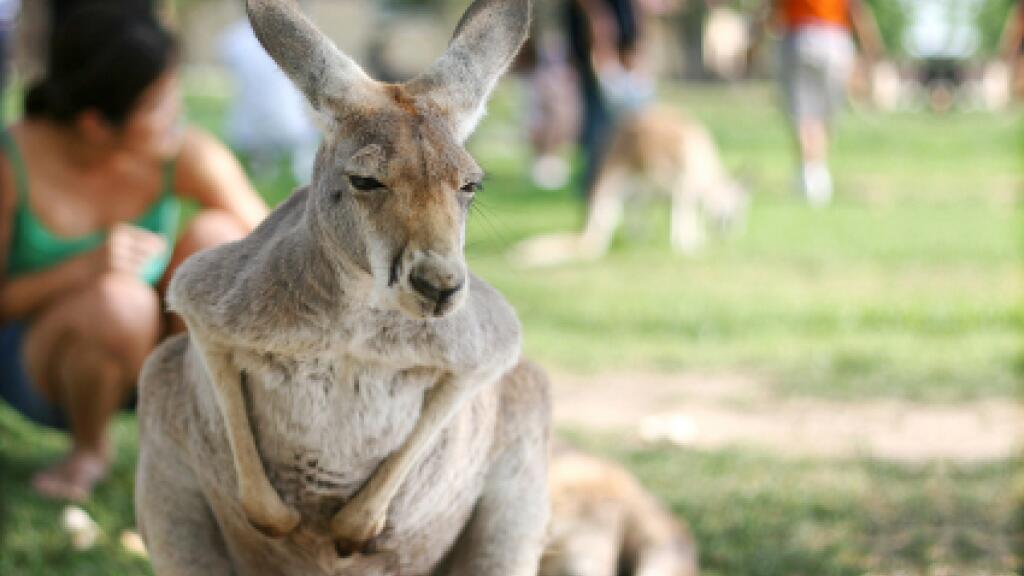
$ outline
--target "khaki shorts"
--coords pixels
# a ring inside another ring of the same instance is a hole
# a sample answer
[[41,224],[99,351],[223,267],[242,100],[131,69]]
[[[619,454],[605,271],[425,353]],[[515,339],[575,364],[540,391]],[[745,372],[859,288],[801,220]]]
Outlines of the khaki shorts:
[[844,29],[831,26],[812,26],[801,27],[786,34],[781,43],[781,69],[780,73],[787,109],[794,121],[819,120],[829,124],[836,112],[845,102],[847,85],[852,71],[855,57],[855,48],[849,33]]

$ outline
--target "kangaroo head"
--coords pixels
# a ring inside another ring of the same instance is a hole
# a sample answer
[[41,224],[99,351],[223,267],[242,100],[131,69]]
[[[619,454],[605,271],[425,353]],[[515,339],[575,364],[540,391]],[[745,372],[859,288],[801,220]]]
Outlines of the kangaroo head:
[[262,45],[306,96],[327,125],[310,188],[308,215],[328,253],[372,278],[373,299],[379,306],[398,309],[415,318],[442,317],[455,311],[466,300],[469,284],[464,247],[467,212],[484,174],[463,146],[483,114],[487,97],[525,39],[529,26],[530,0],[475,0],[459,23],[448,49],[428,71],[403,85],[375,82],[298,11],[294,0],[247,0],[249,18]]

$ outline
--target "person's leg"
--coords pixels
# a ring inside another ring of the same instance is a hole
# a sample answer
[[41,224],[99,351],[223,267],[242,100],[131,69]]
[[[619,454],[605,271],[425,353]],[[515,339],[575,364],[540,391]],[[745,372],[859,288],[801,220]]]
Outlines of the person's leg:
[[829,131],[827,122],[820,116],[809,116],[801,119],[798,123],[797,131],[798,145],[801,161],[801,171],[800,178],[804,194],[809,203],[815,206],[822,206],[830,203],[833,192],[833,185],[828,163]]
[[92,488],[105,474],[111,456],[107,433],[109,422],[132,392],[138,372],[148,354],[156,344],[160,333],[160,315],[156,290],[134,278],[118,274],[104,275],[81,291],[69,296],[42,313],[27,333],[23,354],[28,374],[40,393],[65,415],[71,435],[72,449],[67,459],[50,469],[38,474],[34,480],[35,489],[46,496],[81,500],[88,496]]
[[830,95],[828,51],[827,39],[818,29],[802,29],[788,34],[784,40],[782,62],[784,87],[798,153],[800,168],[798,178],[801,193],[811,205],[822,206],[830,202],[832,194],[832,181],[828,166]]
[[802,176],[806,197],[811,204],[820,206],[829,203],[833,194],[833,182],[829,166],[830,144],[833,120],[846,102],[847,89],[855,58],[855,50],[849,36],[844,30],[828,29],[816,34],[811,52],[814,57],[807,66],[806,81],[807,99],[799,125],[799,136],[802,164]]
[[592,44],[591,33],[585,13],[576,1],[566,2],[566,35],[569,51],[569,61],[576,72],[580,114],[579,139],[582,162],[580,195],[587,202],[603,156],[604,147],[611,132],[611,120],[592,61]]
[[828,162],[828,129],[825,121],[819,117],[805,117],[798,122],[798,136],[801,160],[805,163]]
[[[200,251],[243,238],[248,232],[239,220],[225,211],[214,209],[207,209],[199,212],[191,221],[179,238],[167,269],[159,286],[161,294],[166,294],[166,288],[176,269],[190,256]],[[180,316],[172,315],[168,321],[168,329],[171,334],[184,332],[186,328]]]
[[597,81],[593,80],[582,82],[584,93],[584,102],[583,153],[585,162],[582,182],[583,186],[584,198],[589,201],[611,138],[613,130],[613,119]]

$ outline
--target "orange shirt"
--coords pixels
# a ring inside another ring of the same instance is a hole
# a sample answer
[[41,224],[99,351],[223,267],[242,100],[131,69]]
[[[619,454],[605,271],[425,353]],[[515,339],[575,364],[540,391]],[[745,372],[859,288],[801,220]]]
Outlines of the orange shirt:
[[780,22],[785,29],[793,30],[809,24],[819,24],[832,25],[848,29],[850,28],[849,7],[849,0],[778,0],[778,13]]

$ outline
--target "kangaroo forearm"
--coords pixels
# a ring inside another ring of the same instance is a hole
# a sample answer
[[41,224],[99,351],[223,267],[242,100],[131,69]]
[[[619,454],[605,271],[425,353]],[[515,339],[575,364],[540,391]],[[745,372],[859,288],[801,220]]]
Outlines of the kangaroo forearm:
[[201,335],[194,334],[193,339],[205,366],[224,425],[232,456],[237,480],[239,497],[242,507],[253,526],[268,536],[280,537],[292,531],[300,520],[300,516],[283,502],[269,481],[257,448],[247,413],[243,391],[241,372],[233,366],[229,350],[205,343]]
[[479,383],[486,382],[493,376],[482,373],[474,375],[446,375],[426,393],[420,418],[412,432],[401,447],[384,461],[371,477],[366,485],[332,518],[332,532],[336,539],[343,542],[359,542],[376,536],[383,528],[390,504],[413,471],[434,445],[440,433],[450,422],[452,418],[479,389]]
[[471,396],[477,388],[473,382],[455,377],[445,377],[427,392],[425,403],[420,419],[406,443],[391,457],[383,465],[389,472],[372,476],[370,485],[374,487],[382,501],[388,503],[393,499],[413,468],[420,463],[424,455],[433,445],[440,432],[449,424],[452,418]]
[[60,296],[84,284],[91,276],[91,269],[86,259],[78,257],[44,271],[6,280],[0,284],[0,322],[24,319],[36,313]]

